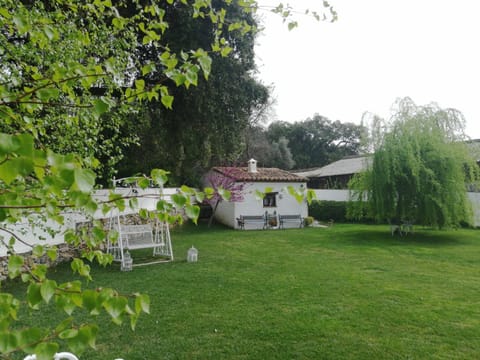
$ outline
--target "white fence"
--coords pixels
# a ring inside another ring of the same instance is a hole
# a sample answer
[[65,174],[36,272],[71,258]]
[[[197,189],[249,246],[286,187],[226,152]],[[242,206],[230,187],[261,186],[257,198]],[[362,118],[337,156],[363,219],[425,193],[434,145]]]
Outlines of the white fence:
[[[64,242],[64,232],[69,229],[75,228],[77,223],[86,221],[87,217],[80,212],[66,212],[64,215],[64,225],[51,221],[46,222],[37,215],[33,214],[28,218],[14,224],[0,224],[0,227],[7,229],[0,231],[0,256],[7,256],[7,248],[4,243],[8,243],[13,234],[20,239],[15,242],[14,251],[17,253],[24,253],[31,250],[31,246],[36,244],[49,245],[57,245]],[[125,197],[135,196],[138,200],[138,209],[142,208],[153,211],[156,207],[156,202],[159,198],[160,193],[160,189],[156,188],[141,189],[123,188],[116,188],[115,193],[120,194]],[[94,193],[94,198],[100,203],[108,200],[109,190],[99,190]],[[179,188],[167,188],[163,190],[163,198],[169,202],[172,195],[178,192]],[[94,215],[95,219],[108,218],[110,214],[105,214],[99,209]],[[119,215],[126,215],[136,212],[136,209],[127,208]]]

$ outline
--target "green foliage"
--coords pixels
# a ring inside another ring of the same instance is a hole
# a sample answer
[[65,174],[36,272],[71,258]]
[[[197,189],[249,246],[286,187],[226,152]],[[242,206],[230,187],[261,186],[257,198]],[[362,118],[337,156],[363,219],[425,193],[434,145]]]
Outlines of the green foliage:
[[317,220],[324,221],[328,221],[333,220],[336,222],[346,222],[347,218],[346,216],[347,210],[347,202],[337,201],[314,200],[309,206],[308,211],[309,215]]
[[312,225],[314,221],[314,217],[310,216],[308,216],[304,218],[304,226],[306,226],[307,227]]
[[[257,22],[253,14],[242,12],[242,5],[233,1],[230,5],[222,4],[225,8],[224,20],[230,24],[228,29],[223,29],[223,35],[227,43],[235,45],[227,57],[220,54],[210,54],[209,63],[200,59],[205,59],[206,51],[196,53],[200,63],[211,68],[207,81],[199,77],[194,88],[175,88],[173,84],[167,83],[170,93],[174,96],[173,111],[166,109],[155,99],[148,103],[143,104],[138,113],[129,118],[130,132],[138,136],[138,146],[131,146],[125,153],[127,157],[117,166],[121,175],[147,171],[153,167],[169,168],[172,172],[170,180],[175,185],[186,183],[199,187],[199,179],[212,164],[229,163],[236,161],[242,148],[242,134],[249,122],[252,112],[268,99],[268,90],[255,79],[254,44],[257,31]],[[180,52],[185,48],[202,48],[207,49],[214,40],[216,24],[192,19],[192,8],[177,6],[167,13],[165,19],[169,24],[169,31],[165,35],[163,41],[168,44],[171,51]],[[137,49],[139,59],[153,62],[162,53],[162,48],[153,49],[148,46]],[[145,77],[146,86],[162,77],[162,69],[158,68]],[[242,27],[250,27],[251,31],[245,34]],[[181,78],[174,77],[176,82]]]
[[469,154],[464,142],[464,118],[459,112],[451,109],[441,109],[434,104],[427,106],[417,106],[408,98],[398,102],[398,112],[378,143],[373,160],[373,165],[366,173],[357,175],[350,184],[356,202],[352,202],[350,211],[351,217],[367,213],[379,221],[407,219],[419,224],[442,227],[455,226],[465,221],[470,223],[471,215],[470,203],[466,197],[466,184],[475,181],[477,174],[477,166],[474,160]]
[[[392,237],[387,226],[336,224],[332,227],[263,231],[238,231],[219,226],[208,228],[207,224],[180,226],[172,230],[177,261],[162,266],[140,267],[122,277],[110,269],[93,268],[95,281],[89,288],[110,284],[123,290],[135,288],[149,294],[151,299],[151,315],[141,318],[134,334],[101,316],[96,350],[88,349],[81,358],[91,360],[122,359],[233,359],[244,358],[288,360],[295,359],[352,359],[365,360],[391,358],[400,359],[477,359],[480,353],[478,292],[480,281],[478,274],[479,230],[438,231],[415,227],[415,236]],[[40,328],[54,319],[59,323],[64,317],[53,309],[46,309],[25,319],[23,324]],[[193,244],[199,251],[199,262],[194,266],[184,261],[188,250]],[[68,279],[68,266],[62,265],[55,274],[55,280],[60,283]],[[139,251],[137,256],[148,255],[148,251]]]
[[[235,57],[235,48],[240,46],[228,32],[239,32],[247,38],[255,28],[239,16],[227,17],[230,1],[216,3],[210,0],[180,1],[155,4],[133,1],[120,2],[102,1],[20,1],[2,0],[0,4],[0,166],[0,223],[14,223],[24,219],[42,224],[50,222],[63,223],[65,210],[80,211],[91,219],[99,208],[106,214],[114,208],[121,210],[136,203],[135,199],[122,198],[112,192],[107,200],[100,203],[93,198],[92,191],[97,182],[96,172],[108,177],[112,174],[112,166],[121,159],[123,147],[138,140],[129,130],[128,120],[145,101],[157,100],[166,110],[173,107],[176,86],[187,89],[200,84],[199,78],[212,78],[212,58]],[[66,343],[69,349],[78,354],[95,347],[98,328],[94,317],[102,313],[118,325],[128,320],[133,329],[141,313],[149,313],[150,301],[146,294],[124,294],[110,288],[86,289],[80,280],[60,282],[50,279],[46,263],[26,261],[14,252],[13,243],[23,240],[12,233],[11,239],[3,244],[10,249],[8,267],[10,280],[25,282],[25,304],[2,288],[0,295],[0,356],[6,359],[22,355],[17,353],[35,353],[38,359],[50,359]],[[64,235],[66,242],[74,246],[83,245],[82,254],[70,263],[71,271],[87,281],[91,281],[91,262],[97,262],[105,267],[113,258],[98,249],[106,238],[116,239],[119,234],[105,233],[101,223],[93,220],[90,232],[67,230]],[[180,8],[197,21],[208,25],[208,34],[214,34],[200,45],[184,44],[178,48],[176,39],[168,37],[170,26],[176,16],[168,17]],[[22,307],[29,307],[22,315],[51,305],[68,318],[38,329],[30,325],[18,326],[18,316]],[[184,193],[175,195],[174,202],[195,220],[200,210],[190,200],[207,196],[183,187]],[[141,216],[171,222],[180,220],[172,205],[159,199],[155,213],[140,209]],[[162,185],[168,180],[166,171],[154,170],[149,178],[138,177],[131,180],[143,188],[153,181]],[[56,247],[41,245],[32,248],[35,258],[56,260],[58,256]],[[250,14],[256,10],[256,1],[242,2],[234,9],[240,14]],[[142,48],[152,50],[154,59],[138,56]],[[82,308],[94,318],[77,319],[76,314]],[[253,84],[250,88],[260,92],[262,88]],[[195,134],[191,134],[183,143],[188,144]],[[55,231],[44,224],[44,229],[50,233]],[[188,127],[183,123],[180,132]]]
[[[16,351],[34,352],[39,357],[51,357],[59,348],[59,341],[64,340],[73,352],[80,354],[88,347],[94,347],[98,329],[95,323],[78,323],[73,316],[76,309],[84,309],[93,316],[106,312],[115,324],[122,324],[127,318],[133,330],[141,313],[148,313],[150,301],[146,294],[122,294],[111,288],[99,288],[95,290],[85,290],[80,281],[70,281],[59,283],[48,278],[47,265],[39,263],[26,263],[23,257],[14,253],[9,256],[8,271],[10,279],[21,277],[21,281],[27,284],[26,293],[26,303],[31,310],[38,310],[49,303],[53,304],[61,311],[72,317],[67,323],[58,324],[49,329],[18,329],[16,325],[20,302],[8,293],[0,293],[0,307],[1,311],[0,326],[0,354],[7,357]],[[132,205],[131,199],[122,198],[112,192],[109,200],[99,204],[91,195],[95,178],[90,170],[82,168],[76,158],[70,155],[64,156],[48,151],[34,149],[24,145],[33,144],[33,136],[24,134],[20,135],[11,135],[1,134],[4,141],[1,151],[3,165],[14,162],[8,175],[0,174],[0,183],[2,187],[0,202],[6,221],[12,222],[21,217],[32,216],[33,211],[39,216],[62,222],[64,209],[81,208],[86,215],[92,216],[100,204],[106,212],[123,203],[122,208],[128,201]],[[93,221],[89,234],[68,231],[65,235],[67,243],[79,245],[82,241],[85,246],[81,258],[75,258],[71,263],[71,271],[88,280],[91,280],[91,267],[89,263],[94,260],[103,265],[111,264],[112,256],[97,250],[99,246],[107,238],[102,223]],[[184,186],[182,192],[175,195],[173,200],[177,208],[185,208],[186,215],[196,220],[200,209],[191,202],[191,198],[206,196]],[[174,211],[172,205],[159,200],[156,212],[140,211],[147,217],[157,217],[163,221],[178,221],[177,217],[170,215]],[[46,256],[53,260],[57,257],[56,248],[45,245],[36,245],[31,252],[38,258]],[[151,181],[162,183],[167,180],[165,170],[152,170],[152,179],[146,180],[147,186]],[[146,179],[137,177],[129,181],[142,185]],[[21,190],[23,196],[16,196]]]
[[348,155],[357,155],[362,148],[361,137],[364,132],[363,126],[350,123],[342,123],[338,121],[332,121],[317,114],[312,118],[304,121],[292,123],[281,121],[271,123],[268,127],[266,134],[270,142],[280,144],[285,138],[292,155],[295,168],[302,169],[325,165]]

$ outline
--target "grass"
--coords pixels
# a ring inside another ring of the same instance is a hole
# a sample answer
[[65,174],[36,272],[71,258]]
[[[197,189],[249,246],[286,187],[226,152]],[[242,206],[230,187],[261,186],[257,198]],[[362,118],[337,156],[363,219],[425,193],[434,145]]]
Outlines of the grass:
[[[392,237],[387,226],[339,225],[326,229],[313,228],[276,231],[236,231],[220,227],[209,229],[201,225],[197,227],[187,226],[171,232],[176,262],[136,268],[132,272],[121,273],[116,265],[106,269],[94,268],[94,286],[112,286],[124,292],[140,291],[149,294],[152,300],[151,315],[141,317],[135,333],[125,324],[116,327],[105,316],[98,319],[102,323],[96,352],[87,351],[85,359],[207,359],[480,359],[480,275],[478,230],[461,230],[445,232],[417,229],[413,237]],[[45,309],[40,317],[30,318],[29,322],[41,324],[64,319],[63,314]],[[187,250],[193,245],[199,249],[199,263],[185,262]],[[59,266],[53,276],[62,281],[68,279],[67,266]]]

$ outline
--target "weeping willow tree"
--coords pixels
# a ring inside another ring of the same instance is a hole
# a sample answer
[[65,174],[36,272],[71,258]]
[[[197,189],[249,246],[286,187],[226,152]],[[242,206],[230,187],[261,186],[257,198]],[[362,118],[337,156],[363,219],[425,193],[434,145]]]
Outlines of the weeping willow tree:
[[349,184],[352,195],[349,211],[350,217],[368,216],[380,221],[394,222],[404,220],[414,221],[418,224],[433,226],[440,228],[457,225],[463,222],[471,223],[472,210],[466,194],[466,184],[474,182],[477,177],[477,166],[473,158],[469,155],[464,132],[465,120],[459,111],[452,109],[441,109],[435,104],[424,106],[416,106],[410,98],[397,101],[397,111],[388,124],[375,118],[372,134],[377,134],[372,142],[374,146],[373,161],[367,171],[356,175]]

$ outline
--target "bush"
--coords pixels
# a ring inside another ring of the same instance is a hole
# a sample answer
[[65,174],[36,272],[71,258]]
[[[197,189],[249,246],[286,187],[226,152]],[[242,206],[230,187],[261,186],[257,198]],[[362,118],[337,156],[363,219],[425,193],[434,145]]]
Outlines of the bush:
[[309,215],[318,220],[323,221],[328,221],[333,220],[336,222],[346,222],[346,216],[347,202],[335,201],[324,201],[321,200],[317,201],[313,201],[309,206]]
[[308,216],[304,218],[304,226],[306,226],[307,227],[312,225],[314,220],[314,218],[312,216]]

